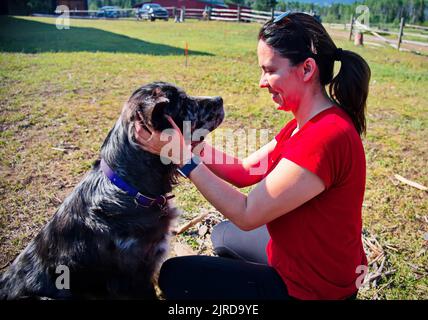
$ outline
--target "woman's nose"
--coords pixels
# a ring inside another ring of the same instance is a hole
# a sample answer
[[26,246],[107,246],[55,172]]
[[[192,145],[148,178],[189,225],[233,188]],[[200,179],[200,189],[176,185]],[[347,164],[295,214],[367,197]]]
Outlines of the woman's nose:
[[263,76],[262,75],[259,82],[259,86],[260,88],[264,88],[268,87],[268,83],[265,77]]

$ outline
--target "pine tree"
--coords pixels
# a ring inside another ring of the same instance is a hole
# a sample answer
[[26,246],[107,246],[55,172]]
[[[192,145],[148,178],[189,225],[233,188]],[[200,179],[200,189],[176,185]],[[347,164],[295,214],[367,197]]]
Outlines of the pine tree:
[[275,7],[276,5],[276,0],[256,0],[254,5],[254,9],[256,10],[265,11],[270,11],[272,7]]

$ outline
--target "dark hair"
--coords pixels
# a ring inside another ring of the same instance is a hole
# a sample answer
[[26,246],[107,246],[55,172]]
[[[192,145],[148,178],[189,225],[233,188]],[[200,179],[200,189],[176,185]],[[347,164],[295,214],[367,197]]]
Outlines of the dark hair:
[[[281,56],[290,60],[291,64],[295,66],[311,57],[316,61],[319,71],[320,85],[325,86],[329,85],[329,97],[350,116],[359,135],[365,134],[366,128],[365,110],[371,71],[366,61],[359,55],[351,51],[338,49],[324,27],[311,15],[303,13],[289,13],[277,21],[270,20],[264,24],[259,33],[258,39],[263,41],[277,51]],[[333,78],[335,60],[341,61],[341,67],[339,73]]]

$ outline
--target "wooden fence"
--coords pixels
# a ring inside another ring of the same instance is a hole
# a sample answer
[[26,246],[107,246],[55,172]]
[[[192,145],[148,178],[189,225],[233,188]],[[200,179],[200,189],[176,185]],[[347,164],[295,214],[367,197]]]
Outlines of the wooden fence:
[[223,9],[213,8],[210,13],[209,18],[211,20],[229,21],[242,22],[256,22],[263,23],[275,16],[280,14],[283,12],[275,11],[269,11],[271,12],[253,10],[249,9],[244,9],[239,7],[236,9]]
[[[376,27],[369,27],[356,21],[355,19],[351,18],[351,23],[345,24],[336,24],[332,23],[328,25],[333,28],[340,28],[351,31],[349,32],[349,40],[358,32],[371,34],[379,40],[399,50],[402,50],[401,45],[404,44],[408,44],[428,48],[428,27],[419,26],[410,24],[406,24],[403,17],[400,22],[400,27],[398,32],[388,30],[388,29]],[[410,40],[407,38],[413,38],[420,39],[420,41]],[[394,36],[392,38],[386,36]]]
[[192,9],[184,7],[179,8],[175,7],[167,7],[170,17],[175,17],[177,16],[183,19],[201,19],[222,21],[241,22],[258,22],[263,23],[268,20],[272,18],[272,16],[277,15],[283,13],[278,11],[270,12],[261,11],[239,8],[235,9],[231,9],[213,8],[210,10],[206,11],[202,9]]
[[168,7],[164,8],[167,9],[170,18],[176,18],[180,20],[180,21],[184,21],[186,19],[198,19],[200,20],[204,18],[204,9],[199,9],[187,8],[185,6],[181,7]]

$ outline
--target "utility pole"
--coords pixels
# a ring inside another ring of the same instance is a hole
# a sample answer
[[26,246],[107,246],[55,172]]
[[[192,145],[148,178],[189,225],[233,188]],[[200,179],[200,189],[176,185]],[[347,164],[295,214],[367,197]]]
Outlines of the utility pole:
[[353,40],[352,39],[353,30],[354,24],[354,16],[352,13],[351,15],[350,28],[349,41]]

